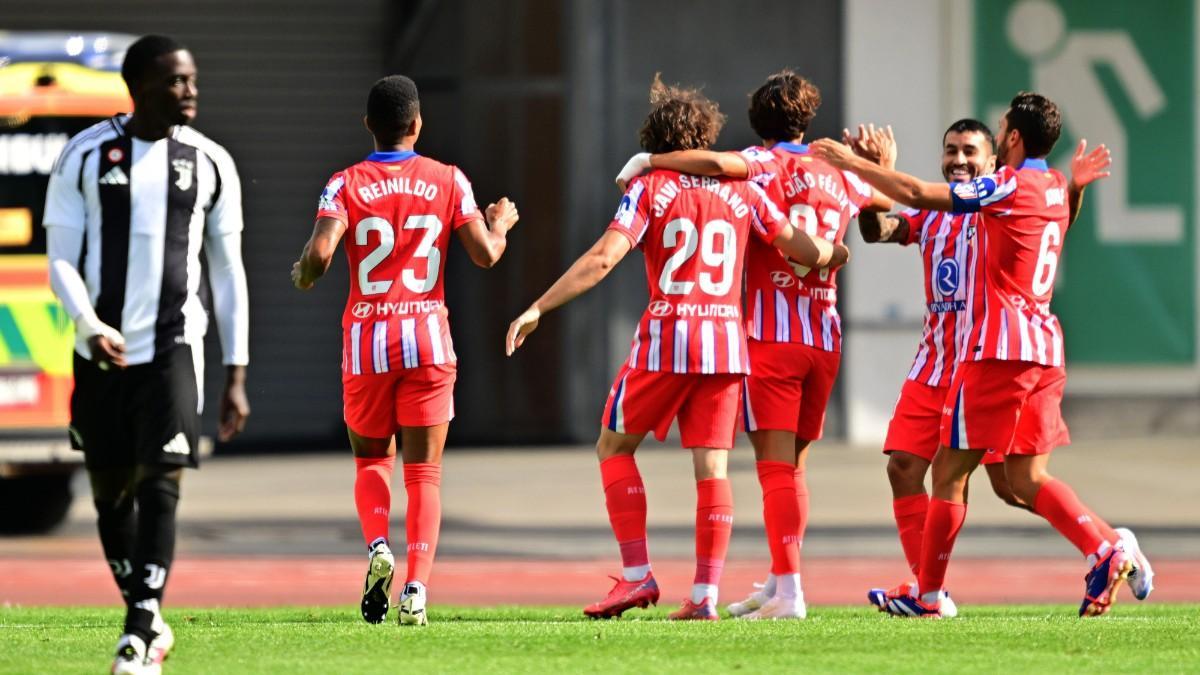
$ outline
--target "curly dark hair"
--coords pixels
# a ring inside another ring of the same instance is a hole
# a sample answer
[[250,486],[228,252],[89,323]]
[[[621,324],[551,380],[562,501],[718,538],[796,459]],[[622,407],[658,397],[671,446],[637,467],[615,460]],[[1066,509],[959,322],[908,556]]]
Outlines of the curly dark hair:
[[785,142],[799,138],[806,132],[822,101],[819,89],[808,80],[788,68],[769,76],[764,84],[752,93],[748,113],[750,124],[760,139],[767,141]]
[[1049,154],[1060,136],[1062,127],[1062,119],[1060,111],[1056,104],[1044,96],[1030,92],[1019,92],[1010,103],[1010,107],[1006,114],[1007,130],[1015,130],[1019,132],[1023,141],[1026,156],[1033,158],[1042,158]]
[[639,132],[639,140],[644,150],[653,153],[662,153],[680,150],[708,148],[715,142],[726,120],[726,116],[720,112],[718,104],[703,96],[699,89],[681,87],[677,85],[665,85],[657,72],[650,88],[650,99],[651,109]]

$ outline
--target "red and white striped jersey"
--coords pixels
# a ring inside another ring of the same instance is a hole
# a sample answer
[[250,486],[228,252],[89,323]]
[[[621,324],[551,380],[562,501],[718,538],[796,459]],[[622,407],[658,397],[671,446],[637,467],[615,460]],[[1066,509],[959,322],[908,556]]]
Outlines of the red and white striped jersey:
[[976,214],[957,214],[935,211],[908,209],[899,214],[908,224],[908,238],[900,243],[905,246],[919,243],[923,266],[926,303],[923,332],[916,356],[907,378],[936,388],[949,386],[959,354],[970,332],[969,287],[966,281],[967,273],[975,262]]
[[363,161],[333,175],[320,198],[317,216],[340,220],[348,226],[344,241],[352,283],[343,316],[343,372],[355,375],[382,373],[397,369],[455,362],[455,358],[444,302],[443,269],[452,230],[483,217],[476,206],[469,181],[457,168],[408,152],[374,152]]
[[[800,343],[827,351],[840,352],[842,339],[840,320],[836,307],[837,294],[836,271],[811,269],[789,260],[785,255],[767,242],[751,241],[748,252],[747,277],[748,332],[751,340]],[[741,152],[749,167],[751,180],[764,185],[770,198],[786,208],[790,223],[795,229],[841,244],[850,221],[873,196],[872,188],[853,174],[839,170],[809,153],[807,144],[777,143],[770,150],[753,146]]]
[[979,254],[969,273],[968,283],[972,289],[972,327],[962,359],[993,359],[1026,361],[1052,366],[1064,365],[1063,337],[1059,321],[1050,308],[1058,262],[1069,223],[1068,187],[1066,177],[1040,159],[1028,159],[1017,169],[1003,167],[995,174],[952,186],[954,210],[960,213],[979,212]]
[[749,373],[741,306],[743,268],[748,240],[774,241],[788,224],[783,214],[758,184],[730,179],[692,176],[658,169],[632,181],[609,228],[624,235],[644,252],[650,301],[638,325],[628,363],[631,368],[653,371],[707,374]]

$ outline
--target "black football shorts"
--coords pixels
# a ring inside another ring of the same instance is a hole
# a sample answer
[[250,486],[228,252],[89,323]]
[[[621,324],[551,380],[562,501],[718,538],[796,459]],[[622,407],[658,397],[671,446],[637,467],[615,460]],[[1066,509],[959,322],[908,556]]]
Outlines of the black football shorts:
[[71,421],[70,432],[72,447],[84,452],[86,466],[92,469],[141,465],[198,466],[199,396],[197,385],[197,370],[190,344],[180,344],[159,355],[150,363],[129,366],[123,370],[113,368],[103,369],[76,353],[74,357],[74,388],[70,403]]

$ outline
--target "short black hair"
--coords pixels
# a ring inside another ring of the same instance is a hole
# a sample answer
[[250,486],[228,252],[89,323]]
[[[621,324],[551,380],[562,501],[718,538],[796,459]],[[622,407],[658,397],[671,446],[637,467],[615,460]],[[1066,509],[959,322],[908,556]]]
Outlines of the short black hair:
[[381,141],[394,142],[402,138],[419,113],[419,99],[416,84],[408,77],[401,75],[391,75],[380,79],[373,85],[368,96],[367,111],[367,123],[376,138]]
[[1026,156],[1033,158],[1041,158],[1047,156],[1052,150],[1060,135],[1062,127],[1062,119],[1060,111],[1056,104],[1042,95],[1030,92],[1020,92],[1012,100],[1006,116],[1008,130],[1016,130],[1021,134]]
[[139,86],[155,60],[161,56],[183,50],[187,50],[185,46],[171,37],[151,34],[141,37],[127,48],[121,68],[121,75],[131,93]]
[[943,134],[943,145],[945,144],[945,140],[949,133],[965,133],[974,132],[982,134],[988,142],[990,147],[994,149],[995,143],[993,134],[989,127],[983,122],[973,118],[962,118],[951,124]]

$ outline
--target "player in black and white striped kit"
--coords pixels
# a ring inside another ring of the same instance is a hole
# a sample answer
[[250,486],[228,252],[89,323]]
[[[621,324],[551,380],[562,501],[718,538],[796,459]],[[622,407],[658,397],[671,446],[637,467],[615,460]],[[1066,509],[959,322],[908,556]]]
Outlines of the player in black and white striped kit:
[[227,377],[220,403],[219,439],[227,440],[243,429],[249,410],[244,387],[248,350],[248,296],[240,249],[243,223],[240,184],[233,161],[223,148],[188,126],[196,115],[196,69],[191,54],[172,38],[146,35],[128,48],[121,71],[134,103],[133,114],[113,117],[78,134],[66,145],[49,179],[45,216],[52,288],[75,322],[77,332],[70,432],[73,445],[84,453],[95,501],[101,544],[127,604],[126,621],[113,666],[113,673],[157,673],[174,639],[158,610],[174,553],[176,508],[182,467],[196,467],[202,388],[203,344],[209,318],[197,294],[201,283],[201,249],[205,252]]

